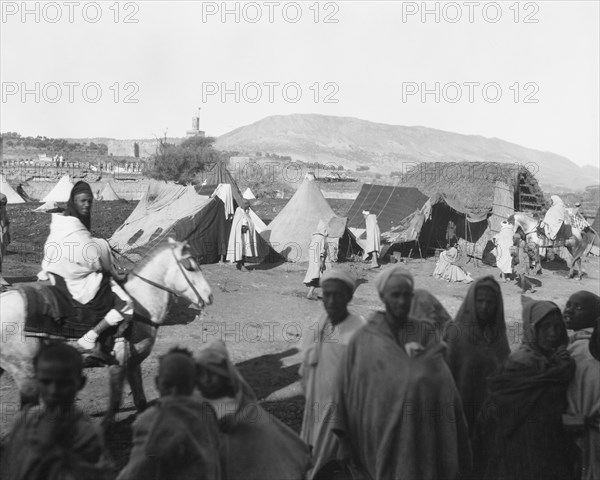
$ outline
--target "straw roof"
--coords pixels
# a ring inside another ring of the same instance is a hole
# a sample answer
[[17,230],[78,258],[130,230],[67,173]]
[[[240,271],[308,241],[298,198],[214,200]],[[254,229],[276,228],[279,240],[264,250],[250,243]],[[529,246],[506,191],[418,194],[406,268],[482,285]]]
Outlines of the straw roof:
[[463,162],[457,163],[434,162],[419,164],[405,173],[397,185],[415,187],[424,193],[430,196],[437,192],[442,193],[449,198],[458,198],[466,208],[474,214],[480,214],[491,210],[494,200],[494,189],[497,182],[502,182],[512,188],[515,193],[515,208],[522,211],[541,210],[544,205],[543,193],[531,171],[521,165],[486,162]]

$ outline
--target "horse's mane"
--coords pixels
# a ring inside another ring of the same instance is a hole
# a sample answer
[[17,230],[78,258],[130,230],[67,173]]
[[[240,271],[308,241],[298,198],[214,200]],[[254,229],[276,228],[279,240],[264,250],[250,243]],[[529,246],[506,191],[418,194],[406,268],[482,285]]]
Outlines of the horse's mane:
[[171,244],[166,241],[161,243],[157,246],[153,248],[148,252],[144,256],[134,267],[131,272],[138,273],[159,254],[165,250],[171,248],[172,244]]

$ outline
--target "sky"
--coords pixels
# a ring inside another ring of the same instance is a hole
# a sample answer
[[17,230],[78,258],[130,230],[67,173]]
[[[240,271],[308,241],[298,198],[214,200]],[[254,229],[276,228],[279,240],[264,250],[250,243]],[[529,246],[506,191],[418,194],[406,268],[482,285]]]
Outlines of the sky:
[[600,1],[487,2],[317,1],[213,2],[111,2],[2,2],[0,32],[1,132],[15,131],[25,136],[143,138],[184,135],[191,127],[191,118],[200,106],[200,128],[213,137],[273,115],[308,113],[352,117],[393,125],[422,126],[459,133],[499,138],[530,148],[561,154],[579,165],[600,165],[599,32]]

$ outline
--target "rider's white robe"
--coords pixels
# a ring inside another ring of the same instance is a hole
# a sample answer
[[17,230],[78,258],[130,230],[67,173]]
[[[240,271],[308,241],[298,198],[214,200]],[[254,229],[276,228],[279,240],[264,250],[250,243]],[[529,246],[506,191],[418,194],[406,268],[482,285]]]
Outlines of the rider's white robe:
[[557,234],[565,220],[566,209],[563,202],[557,195],[553,195],[551,199],[553,203],[552,207],[547,212],[543,221],[546,226],[545,233],[551,240],[555,239]]
[[109,271],[111,266],[111,254],[108,242],[103,239],[94,238],[82,223],[76,217],[53,214],[48,238],[44,246],[44,257],[42,261],[42,271],[62,276],[73,299],[83,304],[87,303],[95,297],[99,289],[104,271]]

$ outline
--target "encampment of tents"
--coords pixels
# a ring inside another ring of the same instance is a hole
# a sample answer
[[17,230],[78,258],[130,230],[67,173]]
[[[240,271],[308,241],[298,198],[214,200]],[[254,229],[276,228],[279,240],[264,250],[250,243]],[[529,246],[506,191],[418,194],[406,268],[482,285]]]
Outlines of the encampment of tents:
[[433,255],[437,249],[445,249],[447,245],[447,234],[451,221],[454,225],[453,229],[457,238],[471,244],[477,243],[488,229],[488,212],[475,214],[463,205],[459,199],[452,198],[440,193],[436,193],[426,201],[422,208],[416,211],[405,219],[402,224],[381,236],[390,244],[413,242],[417,241],[423,256]]
[[256,199],[256,197],[253,193],[249,187],[244,191],[243,196],[244,199],[251,200]]
[[110,182],[108,182],[100,194],[100,196],[99,200],[104,201],[113,201],[120,200],[120,198],[113,188]]
[[25,201],[11,186],[7,181],[3,174],[0,174],[0,193],[4,194],[7,198],[7,204],[14,204],[25,203]]
[[[328,240],[329,246],[334,252],[338,247],[339,241],[345,234],[347,221],[346,217],[338,217],[331,208],[317,185],[314,175],[308,174],[296,192],[285,206],[261,234],[274,250],[286,260],[292,262],[303,262],[308,261],[309,247],[312,235],[316,230],[320,220],[328,224],[329,234]],[[337,254],[333,253],[333,259],[337,260]]]
[[74,184],[72,182],[69,175],[64,175],[57,183],[53,188],[41,201],[45,203],[50,201],[61,202],[66,202],[69,200],[70,194]]
[[123,253],[137,253],[143,255],[170,236],[179,241],[187,241],[190,245],[191,250],[200,263],[215,263],[227,252],[227,238],[225,232],[225,218],[223,202],[216,196],[212,198],[196,194],[195,188],[155,181],[151,181],[146,194],[124,223],[114,233],[110,240],[111,245]]
[[365,221],[362,211],[368,211],[377,216],[377,221],[382,235],[399,225],[408,216],[423,206],[428,197],[421,193],[418,189],[410,187],[400,187],[368,184],[364,184],[348,212],[348,228],[359,244],[363,243],[366,238]]

